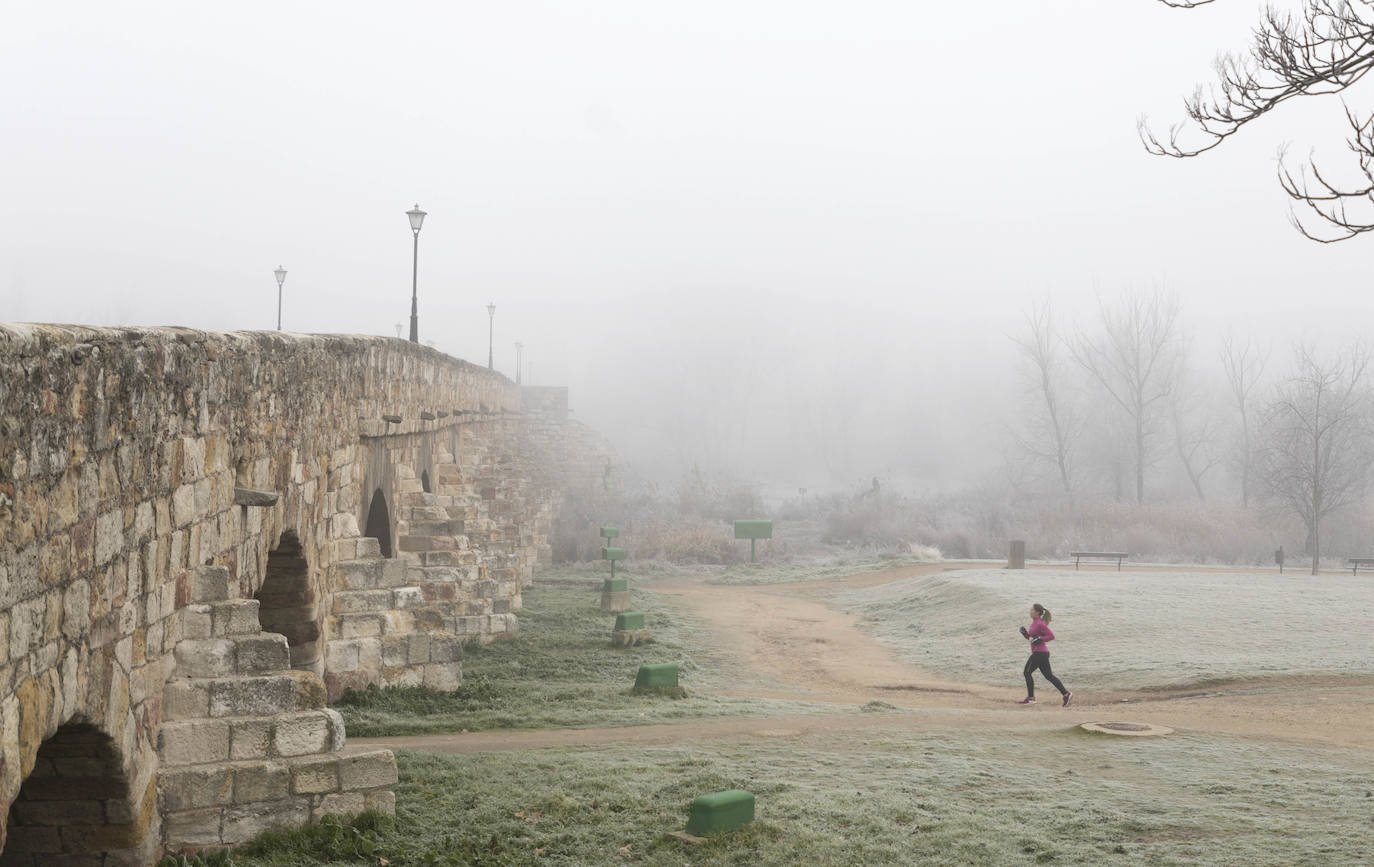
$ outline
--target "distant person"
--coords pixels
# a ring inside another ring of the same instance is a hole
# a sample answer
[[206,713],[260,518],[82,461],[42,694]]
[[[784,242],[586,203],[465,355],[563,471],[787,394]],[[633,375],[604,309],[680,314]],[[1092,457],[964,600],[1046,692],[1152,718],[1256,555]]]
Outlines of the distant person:
[[1051,611],[1036,602],[1031,609],[1032,623],[1028,630],[1025,626],[1020,628],[1021,634],[1030,641],[1031,647],[1030,657],[1026,663],[1023,672],[1027,689],[1027,697],[1019,703],[1024,705],[1035,703],[1033,674],[1038,668],[1047,680],[1059,691],[1062,697],[1062,706],[1067,707],[1073,695],[1052,672],[1047,644],[1055,637],[1048,625],[1052,618]]

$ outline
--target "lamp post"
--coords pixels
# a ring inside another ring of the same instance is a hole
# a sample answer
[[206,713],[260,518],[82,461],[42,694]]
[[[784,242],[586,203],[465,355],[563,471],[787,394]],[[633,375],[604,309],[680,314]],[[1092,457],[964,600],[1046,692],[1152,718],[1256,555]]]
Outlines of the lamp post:
[[412,307],[410,319],[410,333],[409,338],[411,342],[418,343],[417,283],[418,271],[418,238],[426,213],[416,204],[412,210],[406,212],[414,238],[413,279],[412,284]]
[[522,367],[522,355],[524,344],[517,341],[515,345],[516,351],[517,368],[516,373],[516,383],[517,385],[521,384],[522,379],[521,375]]
[[282,293],[282,288],[287,272],[281,265],[273,272],[279,287],[278,308],[278,317],[277,330],[282,330],[281,319]]
[[494,302],[487,304],[487,310],[489,314],[489,357],[488,366],[489,370],[494,370],[493,357],[494,314],[496,308]]

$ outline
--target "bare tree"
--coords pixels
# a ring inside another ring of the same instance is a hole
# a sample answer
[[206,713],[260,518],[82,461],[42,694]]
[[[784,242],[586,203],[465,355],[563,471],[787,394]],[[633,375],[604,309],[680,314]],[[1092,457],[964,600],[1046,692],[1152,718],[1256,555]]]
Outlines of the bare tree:
[[1273,496],[1302,519],[1306,527],[1313,574],[1317,574],[1321,555],[1321,527],[1323,518],[1358,501],[1365,491],[1370,472],[1371,450],[1370,404],[1366,380],[1370,357],[1366,348],[1358,344],[1347,354],[1327,363],[1318,359],[1311,348],[1301,344],[1295,348],[1295,372],[1278,386],[1274,397],[1263,413],[1263,447],[1259,453],[1260,476]]
[[[1246,125],[1294,98],[1343,92],[1361,80],[1374,66],[1374,0],[1304,0],[1298,13],[1266,7],[1248,53],[1223,55],[1215,62],[1218,81],[1206,90],[1200,87],[1185,102],[1186,121],[1171,126],[1167,136],[1160,138],[1142,117],[1137,126],[1144,146],[1153,154],[1180,158],[1193,157],[1215,148]],[[1293,201],[1292,223],[1306,237],[1326,244],[1347,239],[1374,229],[1374,118],[1361,120],[1347,108],[1345,113],[1354,133],[1348,141],[1363,179],[1348,186],[1334,180],[1312,161],[1296,172],[1281,158],[1278,169],[1279,183]],[[1172,7],[1196,7],[1212,0],[1159,0]]]
[[1199,501],[1206,502],[1204,483],[1207,474],[1220,464],[1216,446],[1216,427],[1214,416],[1204,394],[1198,389],[1185,370],[1180,367],[1174,388],[1168,398],[1168,407],[1176,454]]
[[1118,309],[1109,308],[1099,300],[1100,336],[1093,338],[1080,333],[1070,347],[1073,357],[1100,385],[1131,422],[1134,439],[1134,460],[1137,504],[1144,504],[1145,470],[1151,459],[1152,439],[1156,434],[1163,403],[1174,387],[1179,367],[1178,303],[1174,297],[1157,292],[1146,295],[1131,292],[1124,296]]
[[1232,460],[1232,464],[1240,483],[1241,503],[1244,508],[1249,508],[1253,483],[1255,452],[1254,436],[1255,432],[1254,409],[1252,396],[1267,363],[1267,353],[1259,349],[1248,339],[1242,344],[1237,342],[1232,335],[1228,335],[1223,343],[1221,359],[1237,420],[1238,432]]
[[1018,437],[1021,447],[1033,458],[1053,467],[1064,494],[1071,497],[1074,490],[1073,467],[1077,428],[1071,407],[1067,404],[1059,353],[1061,342],[1055,332],[1050,300],[1034,303],[1027,317],[1027,330],[1024,337],[1014,339],[1029,364],[1029,373],[1036,392],[1037,411],[1033,413],[1029,431]]

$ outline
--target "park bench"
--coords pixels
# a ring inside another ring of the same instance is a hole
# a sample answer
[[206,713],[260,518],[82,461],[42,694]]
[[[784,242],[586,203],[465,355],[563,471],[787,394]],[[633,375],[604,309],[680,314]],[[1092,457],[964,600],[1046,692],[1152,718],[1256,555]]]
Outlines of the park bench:
[[1071,556],[1075,557],[1075,570],[1078,570],[1080,561],[1083,560],[1116,560],[1119,572],[1121,568],[1122,561],[1129,556],[1128,553],[1120,552],[1071,552]]
[[1374,567],[1374,558],[1348,558],[1346,564],[1352,567],[1352,575],[1357,575],[1358,569],[1362,566],[1367,567]]

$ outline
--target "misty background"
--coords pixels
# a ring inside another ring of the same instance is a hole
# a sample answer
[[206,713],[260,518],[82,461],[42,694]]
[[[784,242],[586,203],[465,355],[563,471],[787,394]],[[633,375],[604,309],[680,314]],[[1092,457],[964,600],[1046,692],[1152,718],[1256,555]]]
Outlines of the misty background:
[[[1273,178],[1278,146],[1339,156],[1347,131],[1339,97],[1301,100],[1196,161],[1149,157],[1136,136],[1138,115],[1167,127],[1220,50],[1243,50],[1260,4],[1224,1],[1182,14],[1150,0],[948,3],[707,2],[687,6],[638,2],[457,4],[245,3],[215,10],[175,3],[11,5],[0,42],[0,320],[268,330],[276,326],[276,266],[285,266],[283,327],[299,332],[394,334],[408,327],[412,248],[405,211],[416,203],[429,213],[419,240],[419,338],[456,357],[486,363],[489,302],[495,302],[495,368],[514,378],[515,342],[525,344],[525,382],[569,386],[575,416],[608,436],[637,477],[670,488],[694,470],[776,493],[859,489],[878,476],[889,489],[928,497],[1006,482],[1016,472],[1015,433],[1034,402],[1018,345],[1034,300],[1049,298],[1064,334],[1091,330],[1099,309],[1130,293],[1163,292],[1178,301],[1180,335],[1197,381],[1220,388],[1219,348],[1229,332],[1269,349],[1281,374],[1295,339],[1338,348],[1366,329],[1372,253],[1361,241],[1326,247],[1305,240],[1287,224],[1288,202]],[[1153,496],[1188,498],[1188,483],[1169,465]],[[1107,404],[1087,394],[1085,412],[1109,415]]]

